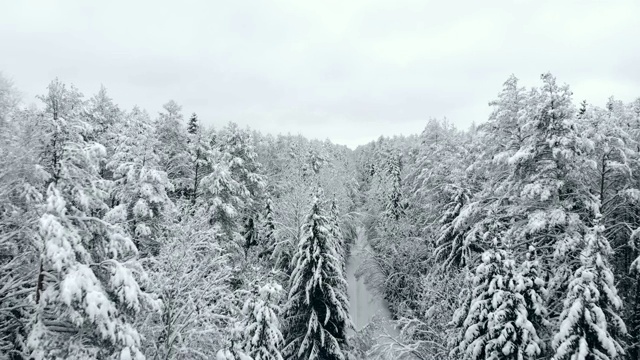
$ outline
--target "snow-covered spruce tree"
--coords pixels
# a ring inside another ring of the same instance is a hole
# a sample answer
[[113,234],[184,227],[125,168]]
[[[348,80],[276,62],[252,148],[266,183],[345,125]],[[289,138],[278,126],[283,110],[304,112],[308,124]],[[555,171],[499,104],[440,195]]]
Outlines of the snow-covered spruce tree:
[[231,177],[238,185],[238,195],[241,200],[241,206],[237,207],[238,213],[238,219],[242,220],[245,253],[247,254],[249,249],[257,244],[257,227],[255,226],[258,220],[258,213],[255,209],[263,195],[263,191],[266,185],[264,176],[260,174],[261,165],[257,161],[257,155],[253,146],[251,135],[248,131],[242,130],[235,123],[231,123],[227,127],[223,128],[217,141],[222,156],[220,160],[227,166]]
[[472,195],[470,191],[466,188],[448,184],[441,189],[441,192],[448,195],[450,199],[443,207],[443,213],[441,217],[438,221],[439,228],[436,229],[435,250],[434,254],[443,269],[447,269],[465,266],[469,266],[473,255],[481,250],[480,246],[476,244],[474,234],[469,234],[471,225],[480,213],[484,214],[484,210],[474,202],[470,204]]
[[275,250],[276,242],[275,232],[276,230],[274,216],[273,202],[269,196],[265,202],[264,214],[262,218],[263,220],[261,224],[260,239],[260,244],[262,248],[260,255],[260,257],[264,256],[269,257],[273,254]]
[[551,325],[548,319],[548,312],[546,306],[548,291],[543,276],[539,260],[537,258],[535,248],[531,245],[525,257],[525,259],[520,266],[515,281],[515,291],[522,295],[524,299],[528,318],[536,331],[536,334],[542,339],[541,346],[542,352],[546,351],[547,342],[545,341]]
[[233,177],[226,160],[229,155],[214,149],[207,155],[208,163],[211,169],[210,173],[203,177],[200,183],[197,208],[205,212],[209,219],[210,225],[216,226],[219,230],[221,237],[225,238],[228,242],[240,242],[241,236],[239,230],[238,218],[241,210],[245,207],[244,194],[241,184]]
[[348,329],[352,327],[347,296],[344,292],[346,283],[329,228],[329,221],[323,213],[320,200],[315,197],[311,210],[303,226],[303,234],[293,259],[295,266],[290,281],[290,287],[285,316],[286,321],[284,357],[288,359],[307,360],[345,360],[348,346],[346,334]]
[[388,198],[385,210],[385,215],[391,220],[397,222],[404,213],[404,209],[402,201],[402,159],[400,153],[392,153],[387,160],[387,169],[388,181],[390,185],[390,189],[388,191]]
[[471,297],[468,313],[463,325],[465,329],[464,339],[459,346],[459,351],[464,354],[466,359],[534,359],[540,352],[540,340],[532,323],[529,321],[524,297],[516,291],[515,274],[515,264],[506,251],[502,250],[489,249],[482,256],[482,263],[478,266],[474,280],[474,287]]
[[257,218],[257,215],[252,216],[248,215],[244,217],[243,232],[244,242],[245,256],[248,256],[248,253],[251,247],[258,245],[259,229],[254,218]]
[[253,204],[259,200],[265,187],[266,183],[264,176],[260,174],[261,165],[257,160],[257,155],[253,146],[250,133],[239,128],[236,123],[232,123],[220,131],[217,141],[219,149],[223,156],[220,160],[226,163],[232,176],[241,186],[241,191],[246,210],[252,209]]
[[191,183],[191,200],[192,204],[195,204],[199,193],[199,188],[200,182],[205,175],[210,172],[210,167],[207,160],[207,156],[212,152],[210,150],[211,146],[210,139],[213,139],[214,135],[213,130],[206,130],[199,124],[195,112],[190,119],[187,130],[188,132],[188,147],[191,163],[191,170],[190,175],[192,176]]
[[196,113],[192,113],[187,126],[187,132],[192,135],[196,134],[200,129],[200,127]]
[[604,360],[617,359],[622,357],[624,353],[622,340],[626,332],[625,324],[618,314],[622,306],[622,302],[618,295],[614,282],[614,278],[607,259],[611,252],[610,246],[603,234],[604,229],[597,217],[596,224],[585,237],[586,246],[580,255],[581,265],[571,277],[567,296],[564,301],[564,307],[560,317],[560,323],[553,340],[553,344],[555,351],[554,360],[589,360],[593,359]]
[[282,291],[282,287],[276,283],[269,283],[259,288],[259,297],[256,299],[250,299],[246,301],[243,309],[243,313],[246,318],[244,326],[243,342],[244,344],[243,348],[247,355],[251,356],[255,360],[283,360],[280,350],[284,340],[280,329],[280,325],[278,317],[280,310],[278,306],[279,293]]
[[136,259],[137,249],[122,226],[127,218],[124,207],[111,208],[104,202],[108,197],[106,186],[99,174],[99,165],[105,155],[105,148],[99,144],[86,141],[86,133],[92,129],[80,118],[82,101],[56,80],[49,87],[49,94],[42,99],[46,102],[45,116],[51,132],[45,140],[49,142],[47,155],[52,156],[45,163],[50,165],[51,177],[47,192],[47,199],[39,225],[39,232],[42,243],[40,266],[35,299],[37,306],[35,319],[28,338],[28,343],[33,359],[79,359],[96,358],[145,359],[140,350],[140,336],[133,325],[135,316],[146,305],[157,304],[140,289],[139,280],[145,274]]

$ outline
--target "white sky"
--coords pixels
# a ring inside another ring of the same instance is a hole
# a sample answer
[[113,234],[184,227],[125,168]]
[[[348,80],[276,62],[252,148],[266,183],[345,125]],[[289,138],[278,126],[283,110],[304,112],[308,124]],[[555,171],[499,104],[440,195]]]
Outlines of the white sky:
[[549,71],[572,87],[576,104],[583,99],[602,105],[611,94],[626,102],[640,96],[640,1],[634,0],[536,0],[439,1],[419,0],[290,0],[168,1],[112,0],[108,1],[0,0],[0,71],[13,80],[29,104],[56,75],[64,82],[75,84],[88,98],[104,84],[115,101],[126,110],[137,104],[155,115],[170,98],[182,105],[186,117],[195,111],[204,122],[219,127],[230,120],[269,133],[291,132],[353,146],[376,139],[380,135],[420,133],[429,117],[446,117],[461,128],[485,120],[490,111],[487,104],[500,90],[503,82],[513,72],[527,86],[538,85],[539,74]]

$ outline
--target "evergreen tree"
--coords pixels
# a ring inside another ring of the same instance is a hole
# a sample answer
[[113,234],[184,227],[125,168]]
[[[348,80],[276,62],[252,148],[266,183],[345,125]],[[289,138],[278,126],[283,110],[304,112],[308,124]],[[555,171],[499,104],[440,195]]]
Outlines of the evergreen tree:
[[352,326],[349,316],[348,298],[344,292],[346,284],[333,238],[329,228],[329,221],[320,209],[320,200],[316,197],[313,202],[311,210],[303,227],[303,234],[293,261],[295,265],[290,281],[290,289],[286,309],[286,345],[284,349],[285,357],[290,359],[311,360],[319,359],[328,360],[345,359],[348,346],[346,332]]
[[196,113],[193,113],[190,118],[187,127],[187,132],[192,135],[196,134],[199,131],[200,127]]
[[251,247],[258,245],[258,235],[259,237],[258,228],[254,220],[254,216],[246,216],[244,219],[244,230],[243,228],[245,254],[247,254]]
[[[515,291],[523,296],[527,313],[527,317],[533,326],[538,336],[541,337],[549,330],[550,324],[546,307],[548,292],[543,276],[540,264],[536,257],[536,251],[531,245],[520,267],[515,280]],[[545,343],[541,343],[541,350],[545,350]]]
[[485,252],[482,257],[482,262],[477,268],[473,291],[467,316],[464,322],[465,333],[463,341],[459,345],[461,351],[467,359],[534,359],[540,352],[540,340],[533,325],[529,320],[524,297],[516,291],[514,261],[510,259],[506,251],[490,249]]
[[280,350],[282,344],[284,340],[281,332],[278,318],[280,309],[277,305],[279,294],[282,290],[281,285],[269,283],[259,289],[259,299],[248,299],[244,306],[243,312],[246,317],[244,332],[244,351],[255,360],[283,360]]
[[173,188],[165,172],[160,170],[160,159],[154,150],[157,146],[149,116],[138,108],[134,108],[127,116],[125,122],[116,126],[122,135],[113,155],[106,167],[113,172],[114,184],[112,191],[114,200],[127,208],[127,219],[136,245],[142,254],[157,254],[160,246],[159,237],[164,226],[168,225],[169,219],[168,214],[173,208],[173,204],[167,195]]
[[188,126],[189,140],[189,145],[188,150],[190,155],[191,165],[191,174],[192,178],[191,183],[191,198],[192,204],[195,204],[199,193],[199,187],[201,179],[212,169],[208,165],[208,161],[207,157],[210,156],[211,150],[211,143],[206,138],[214,139],[216,134],[212,131],[206,131],[198,124],[196,115],[194,113],[191,118]]
[[404,210],[402,200],[402,178],[401,173],[402,169],[401,156],[400,154],[391,154],[387,160],[387,170],[391,188],[388,194],[388,201],[386,205],[386,216],[391,220],[397,222],[403,214]]
[[159,156],[161,170],[166,173],[174,188],[173,197],[185,197],[190,192],[189,190],[192,185],[191,180],[191,169],[189,165],[188,139],[183,122],[182,107],[178,105],[175,101],[171,100],[163,106],[164,111],[160,113],[156,123],[155,129],[157,141],[156,147],[156,151]]
[[244,201],[242,187],[233,177],[226,161],[224,161],[224,155],[217,151],[213,151],[207,156],[209,165],[212,171],[202,178],[200,185],[200,195],[197,201],[202,205],[197,207],[203,210],[208,218],[210,225],[216,226],[228,241],[239,242],[238,237],[241,237],[237,222],[240,212],[244,207]]
[[623,320],[619,317],[618,312],[621,308],[622,302],[618,295],[614,282],[614,278],[607,259],[611,252],[610,246],[603,234],[604,227],[596,220],[596,224],[585,237],[586,246],[580,256],[581,264],[570,280],[569,289],[560,318],[560,324],[553,340],[555,351],[554,360],[571,359],[581,360],[590,359],[596,359],[607,360],[620,358],[624,353],[622,340],[626,330]]
[[261,233],[261,238],[260,242],[263,249],[260,256],[265,255],[270,256],[274,253],[276,245],[275,229],[276,231],[274,216],[273,202],[269,196],[265,202],[264,214],[263,219]]

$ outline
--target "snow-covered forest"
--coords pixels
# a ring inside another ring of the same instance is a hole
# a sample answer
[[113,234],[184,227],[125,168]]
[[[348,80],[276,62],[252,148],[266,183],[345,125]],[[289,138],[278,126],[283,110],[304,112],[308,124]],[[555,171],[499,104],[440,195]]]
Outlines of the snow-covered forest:
[[[345,146],[295,135],[265,134],[233,124],[215,128],[172,100],[159,109],[119,108],[105,88],[90,96],[56,78],[38,96],[39,105],[26,106],[12,82],[0,76],[0,359],[215,359],[219,360],[510,359],[640,359],[640,99],[628,104],[611,97],[606,104],[592,104],[573,99],[570,87],[547,72],[534,84],[522,84],[512,75],[487,98],[493,113],[469,129],[458,129],[445,119],[426,119],[423,133],[407,136],[384,137],[353,150]],[[368,310],[349,296],[355,273],[388,309],[366,326],[354,326],[354,315]]]

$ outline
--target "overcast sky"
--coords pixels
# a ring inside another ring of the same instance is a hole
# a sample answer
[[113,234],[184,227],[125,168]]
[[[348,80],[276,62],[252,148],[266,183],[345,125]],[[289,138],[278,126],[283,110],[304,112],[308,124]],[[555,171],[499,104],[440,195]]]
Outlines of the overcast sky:
[[195,111],[204,122],[219,127],[230,120],[268,133],[297,133],[355,147],[382,135],[420,133],[429,117],[446,117],[461,128],[484,121],[491,110],[487,104],[500,90],[503,82],[512,72],[527,86],[539,85],[539,74],[549,71],[572,87],[576,103],[583,99],[602,105],[611,94],[626,102],[640,96],[640,1],[596,1],[588,0],[522,1],[332,0],[124,1],[58,1],[0,0],[0,69],[23,93],[27,104],[55,77],[75,85],[87,96],[93,95],[103,83],[116,102],[126,110],[137,104],[155,115],[170,98],[182,105],[185,116]]

